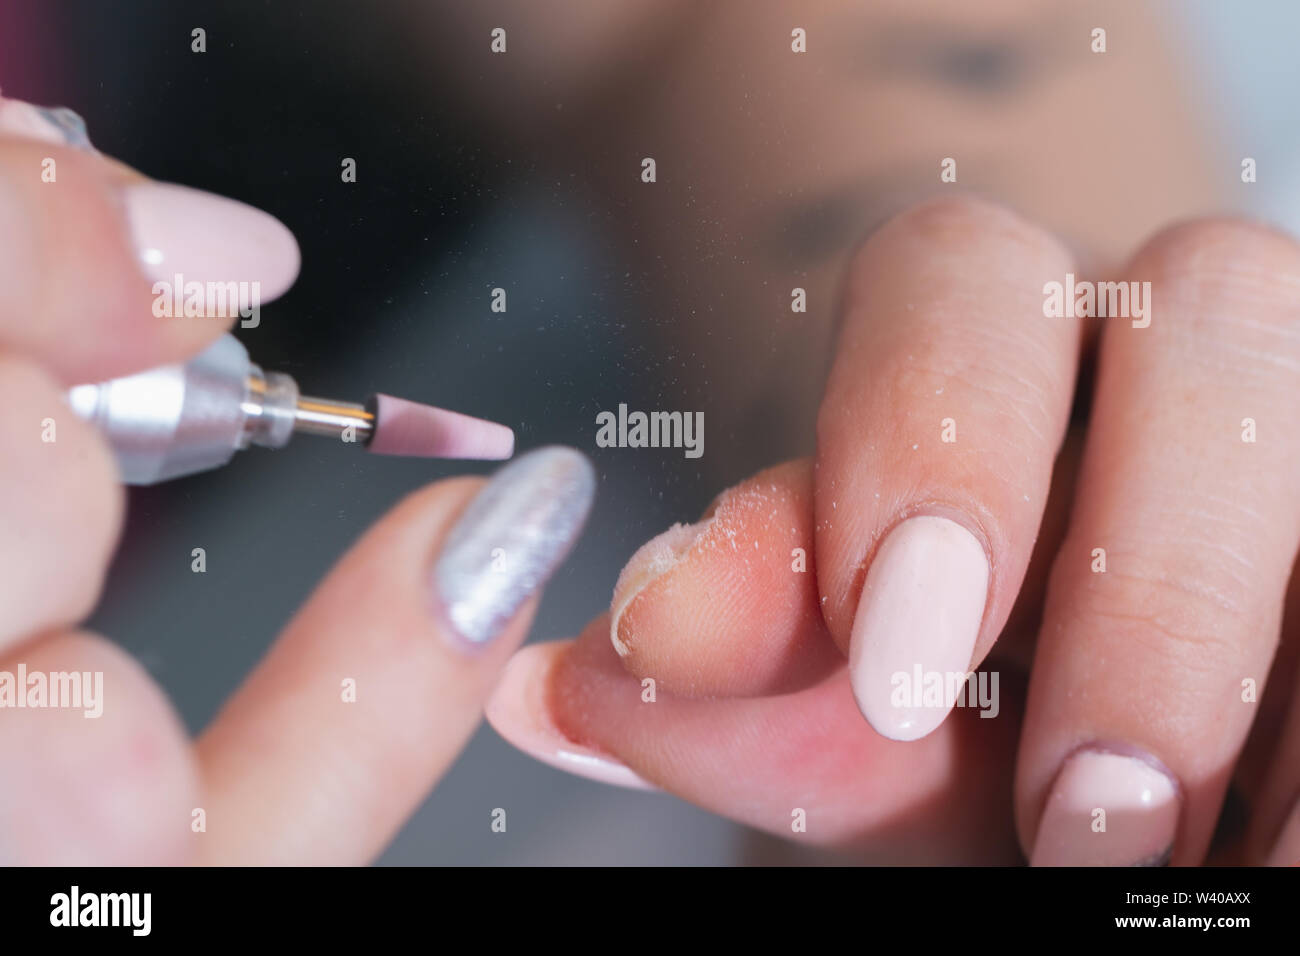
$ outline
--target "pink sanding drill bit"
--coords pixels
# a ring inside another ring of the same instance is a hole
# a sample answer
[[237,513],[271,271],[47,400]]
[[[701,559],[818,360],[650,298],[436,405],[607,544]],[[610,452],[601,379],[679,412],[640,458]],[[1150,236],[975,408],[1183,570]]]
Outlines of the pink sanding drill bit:
[[77,413],[100,428],[113,448],[123,480],[130,484],[150,484],[222,466],[239,450],[254,445],[280,449],[297,431],[334,438],[380,454],[420,457],[500,460],[513,455],[514,433],[503,425],[451,411],[381,394],[362,404],[302,396],[295,381],[284,373],[266,372],[250,361],[242,343],[227,334],[191,361],[69,390],[69,402]]

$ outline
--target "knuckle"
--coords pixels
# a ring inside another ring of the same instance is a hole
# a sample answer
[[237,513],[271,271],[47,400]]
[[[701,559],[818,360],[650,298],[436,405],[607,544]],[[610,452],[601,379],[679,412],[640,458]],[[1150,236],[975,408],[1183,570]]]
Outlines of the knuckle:
[[1059,239],[1043,228],[1004,206],[970,194],[956,194],[932,198],[907,208],[889,219],[859,245],[853,256],[851,270],[855,274],[868,266],[875,250],[883,244],[904,243],[909,246],[921,246],[937,252],[949,251],[969,259],[1006,255],[1009,251],[1038,258],[1048,256],[1063,269],[1071,256]]
[[1231,670],[1251,652],[1252,635],[1268,633],[1267,617],[1259,613],[1264,602],[1253,600],[1248,586],[1238,575],[1216,565],[1192,570],[1148,555],[1138,558],[1113,551],[1111,566],[1104,575],[1088,574],[1074,595],[1069,616],[1112,666],[1130,666],[1158,672],[1212,675]]
[[1163,315],[1178,320],[1178,325],[1204,335],[1237,337],[1248,330],[1290,328],[1300,325],[1300,244],[1272,228],[1238,219],[1218,218],[1179,224],[1162,231],[1149,241],[1135,258],[1131,273],[1137,279],[1152,281]]

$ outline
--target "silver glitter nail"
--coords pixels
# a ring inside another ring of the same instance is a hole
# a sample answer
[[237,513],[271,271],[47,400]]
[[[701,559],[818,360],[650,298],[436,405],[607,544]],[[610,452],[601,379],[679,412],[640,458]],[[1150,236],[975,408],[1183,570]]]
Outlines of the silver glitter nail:
[[531,451],[499,470],[473,500],[449,534],[432,573],[435,595],[458,634],[471,644],[482,645],[496,637],[525,601],[545,583],[568,554],[582,528],[595,495],[595,472],[585,456],[570,448],[555,446]]
[[68,146],[94,153],[97,152],[89,140],[85,122],[81,116],[68,107],[34,107],[35,111],[45,120],[61,132]]

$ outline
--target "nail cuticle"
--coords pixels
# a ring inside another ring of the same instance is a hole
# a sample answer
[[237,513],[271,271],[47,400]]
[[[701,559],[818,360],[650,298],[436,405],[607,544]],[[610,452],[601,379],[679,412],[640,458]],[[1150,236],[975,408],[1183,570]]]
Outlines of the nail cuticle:
[[[960,526],[974,537],[984,551],[989,570],[987,609],[994,592],[998,568],[989,536],[983,523],[969,510],[941,499],[925,499],[913,503],[896,513],[889,524],[870,542],[867,550],[858,563],[858,575],[862,580],[882,545],[897,528],[909,520],[919,517],[934,517],[947,519]],[[981,631],[985,622],[981,621]]]

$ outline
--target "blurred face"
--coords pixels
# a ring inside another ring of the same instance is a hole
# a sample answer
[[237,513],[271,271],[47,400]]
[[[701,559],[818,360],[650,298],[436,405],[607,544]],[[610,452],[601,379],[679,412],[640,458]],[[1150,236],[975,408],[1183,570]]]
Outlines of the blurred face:
[[[594,18],[584,38],[537,21],[511,35],[523,56],[566,65],[531,101],[515,87],[516,124],[540,113],[553,120],[559,102],[584,102],[591,109],[569,134],[576,170],[602,187],[602,201],[639,250],[638,262],[661,262],[662,272],[642,279],[665,294],[656,326],[699,383],[701,408],[715,406],[725,421],[758,420],[769,438],[778,422],[797,440],[807,434],[829,348],[839,278],[852,247],[889,213],[941,189],[974,189],[1012,206],[1068,239],[1091,269],[1107,270],[1160,224],[1216,206],[1206,132],[1181,92],[1191,73],[1178,56],[1176,36],[1147,10],[1122,0],[1080,7],[1044,0],[987,0],[978,4],[877,0],[869,3],[722,2],[687,6],[620,4],[621,15]],[[807,313],[791,312],[792,289],[806,290]],[[642,162],[654,158],[656,183],[642,183]],[[796,28],[803,30],[805,52],[794,52]]]

